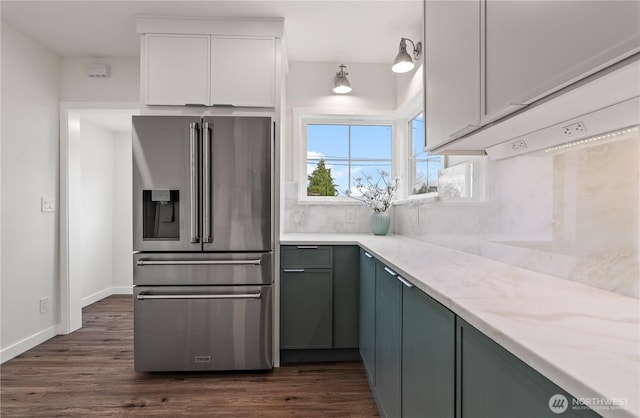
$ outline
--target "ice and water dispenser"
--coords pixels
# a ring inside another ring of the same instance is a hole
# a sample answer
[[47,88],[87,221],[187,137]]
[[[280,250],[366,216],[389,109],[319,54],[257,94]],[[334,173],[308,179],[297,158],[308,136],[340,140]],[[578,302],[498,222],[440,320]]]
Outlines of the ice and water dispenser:
[[179,190],[143,190],[143,240],[179,240],[179,227],[180,223],[179,202]]

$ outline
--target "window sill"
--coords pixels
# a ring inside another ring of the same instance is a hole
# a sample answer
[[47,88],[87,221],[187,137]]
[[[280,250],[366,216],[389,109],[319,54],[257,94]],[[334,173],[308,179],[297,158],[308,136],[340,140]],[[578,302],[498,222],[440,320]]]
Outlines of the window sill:
[[352,206],[364,206],[364,204],[354,199],[347,197],[308,197],[307,196],[298,199],[297,203],[300,205],[329,205]]
[[439,197],[437,192],[435,193],[430,193],[419,195],[412,195],[407,198],[400,200],[393,201],[393,204],[402,205],[406,205],[426,203],[434,203],[439,201]]

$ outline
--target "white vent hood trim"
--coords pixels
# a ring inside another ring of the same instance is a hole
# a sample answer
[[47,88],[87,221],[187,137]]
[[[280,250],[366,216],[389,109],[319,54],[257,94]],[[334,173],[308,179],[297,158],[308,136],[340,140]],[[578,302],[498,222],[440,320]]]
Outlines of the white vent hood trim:
[[[634,125],[640,124],[640,58],[636,56],[622,64],[605,70],[564,90],[553,95],[549,99],[533,104],[515,115],[487,126],[476,132],[444,145],[430,152],[436,154],[460,154],[475,153],[479,150],[485,150],[491,159],[502,159],[540,150],[550,147]],[[563,128],[581,121],[586,129],[582,133],[568,137],[563,134]]]

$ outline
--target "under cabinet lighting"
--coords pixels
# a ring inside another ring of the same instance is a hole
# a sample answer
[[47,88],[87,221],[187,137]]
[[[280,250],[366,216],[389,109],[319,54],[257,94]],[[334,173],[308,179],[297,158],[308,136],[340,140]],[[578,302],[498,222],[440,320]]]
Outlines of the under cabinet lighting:
[[581,145],[607,139],[611,139],[622,135],[631,133],[638,132],[638,125],[633,127],[629,127],[614,131],[608,133],[587,138],[552,147],[545,150],[545,152],[552,152],[564,150],[580,145]]

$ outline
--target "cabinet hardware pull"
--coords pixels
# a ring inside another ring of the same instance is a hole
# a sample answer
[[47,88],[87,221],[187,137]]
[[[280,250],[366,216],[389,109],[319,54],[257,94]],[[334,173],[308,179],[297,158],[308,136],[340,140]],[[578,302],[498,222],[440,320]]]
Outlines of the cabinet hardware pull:
[[198,162],[198,140],[196,136],[197,123],[190,123],[190,136],[189,140],[190,146],[190,207],[191,211],[190,216],[190,243],[199,243],[198,226],[197,220],[198,216],[198,187],[199,187],[197,174]]
[[384,270],[391,275],[395,277],[396,276],[398,276],[398,274],[392,270],[387,267],[384,267]]
[[300,273],[305,271],[305,269],[283,269],[283,272],[290,273]]
[[404,278],[399,275],[396,278],[404,285],[409,288],[413,288],[414,286],[413,284],[408,281]]
[[212,243],[210,222],[211,218],[211,188],[210,184],[211,174],[211,155],[210,151],[211,143],[209,124],[204,121],[202,128],[202,136],[203,140],[202,145],[202,158],[203,174],[202,197],[203,202],[202,215],[202,243]]
[[297,249],[318,249],[318,246],[314,246],[313,245],[309,246],[297,246]]
[[139,266],[156,265],[261,265],[261,259],[249,260],[157,260],[139,259],[136,264]]
[[373,258],[373,256],[367,252],[364,252],[364,255],[369,258]]
[[171,295],[172,294],[162,295],[144,294],[140,293],[142,294],[137,295],[137,300],[163,300],[186,299],[261,299],[261,293],[253,294],[191,294],[179,295],[177,294]]

